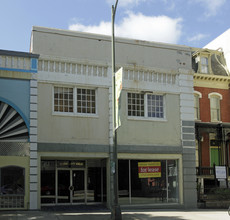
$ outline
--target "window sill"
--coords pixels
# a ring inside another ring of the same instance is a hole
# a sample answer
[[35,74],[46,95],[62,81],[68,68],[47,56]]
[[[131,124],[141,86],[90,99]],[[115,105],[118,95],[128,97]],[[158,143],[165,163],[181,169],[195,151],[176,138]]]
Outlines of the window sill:
[[210,122],[215,123],[222,123],[222,121],[215,120],[211,120]]
[[52,115],[55,116],[60,116],[67,117],[65,116],[69,117],[67,116],[71,117],[75,117],[90,118],[98,118],[100,117],[96,114],[80,114],[74,113],[60,112],[53,112]]
[[136,117],[128,116],[128,120],[132,120],[143,121],[147,121],[151,122],[155,121],[156,122],[167,122],[167,119],[165,118],[158,118],[144,117]]

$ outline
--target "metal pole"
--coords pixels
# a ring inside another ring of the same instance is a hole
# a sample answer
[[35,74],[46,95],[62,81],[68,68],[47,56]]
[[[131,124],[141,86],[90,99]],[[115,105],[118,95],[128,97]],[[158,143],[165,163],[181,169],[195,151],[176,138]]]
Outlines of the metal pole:
[[[113,183],[113,189],[112,202],[111,219],[114,220],[121,220],[122,218],[120,207],[118,204],[118,169],[117,150],[117,139],[116,120],[116,93],[115,66],[115,49],[114,30],[114,23],[117,5],[118,4],[118,0],[116,0],[115,7],[113,4],[112,7],[111,19],[112,27],[112,40],[111,38],[112,46],[112,73],[113,101],[113,148],[113,161],[112,163],[115,167],[115,172],[110,172],[113,173],[113,179],[112,177]],[[112,181],[111,184],[112,186]]]

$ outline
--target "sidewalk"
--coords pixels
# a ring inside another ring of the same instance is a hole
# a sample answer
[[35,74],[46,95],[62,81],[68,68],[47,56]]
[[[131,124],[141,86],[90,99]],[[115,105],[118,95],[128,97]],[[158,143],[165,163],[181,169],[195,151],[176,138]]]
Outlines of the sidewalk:
[[[181,220],[230,220],[230,216],[228,215],[227,210],[202,210],[199,209],[190,211],[178,210],[161,210],[151,211],[147,210],[137,211],[126,211],[122,212],[122,220]],[[71,212],[49,211],[0,211],[0,220],[110,220],[110,212],[107,211],[103,212]]]

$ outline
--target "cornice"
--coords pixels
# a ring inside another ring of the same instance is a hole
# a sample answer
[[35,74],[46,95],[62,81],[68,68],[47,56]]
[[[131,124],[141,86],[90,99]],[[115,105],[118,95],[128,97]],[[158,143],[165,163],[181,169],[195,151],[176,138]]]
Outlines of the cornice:
[[194,74],[193,78],[194,80],[194,86],[205,87],[214,88],[225,89],[229,89],[230,77],[228,76],[213,75],[209,74]]

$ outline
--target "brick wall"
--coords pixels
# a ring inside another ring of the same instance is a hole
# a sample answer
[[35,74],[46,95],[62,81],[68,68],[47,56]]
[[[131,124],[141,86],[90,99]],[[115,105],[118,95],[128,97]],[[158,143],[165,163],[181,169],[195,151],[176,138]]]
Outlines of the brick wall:
[[200,98],[200,118],[202,122],[210,122],[210,101],[208,97],[208,94],[214,92],[221,94],[223,97],[223,98],[220,103],[221,113],[221,121],[224,122],[230,122],[230,90],[224,89],[207,88],[203,87],[194,87],[194,91],[197,91],[201,93],[202,94],[202,98]]

